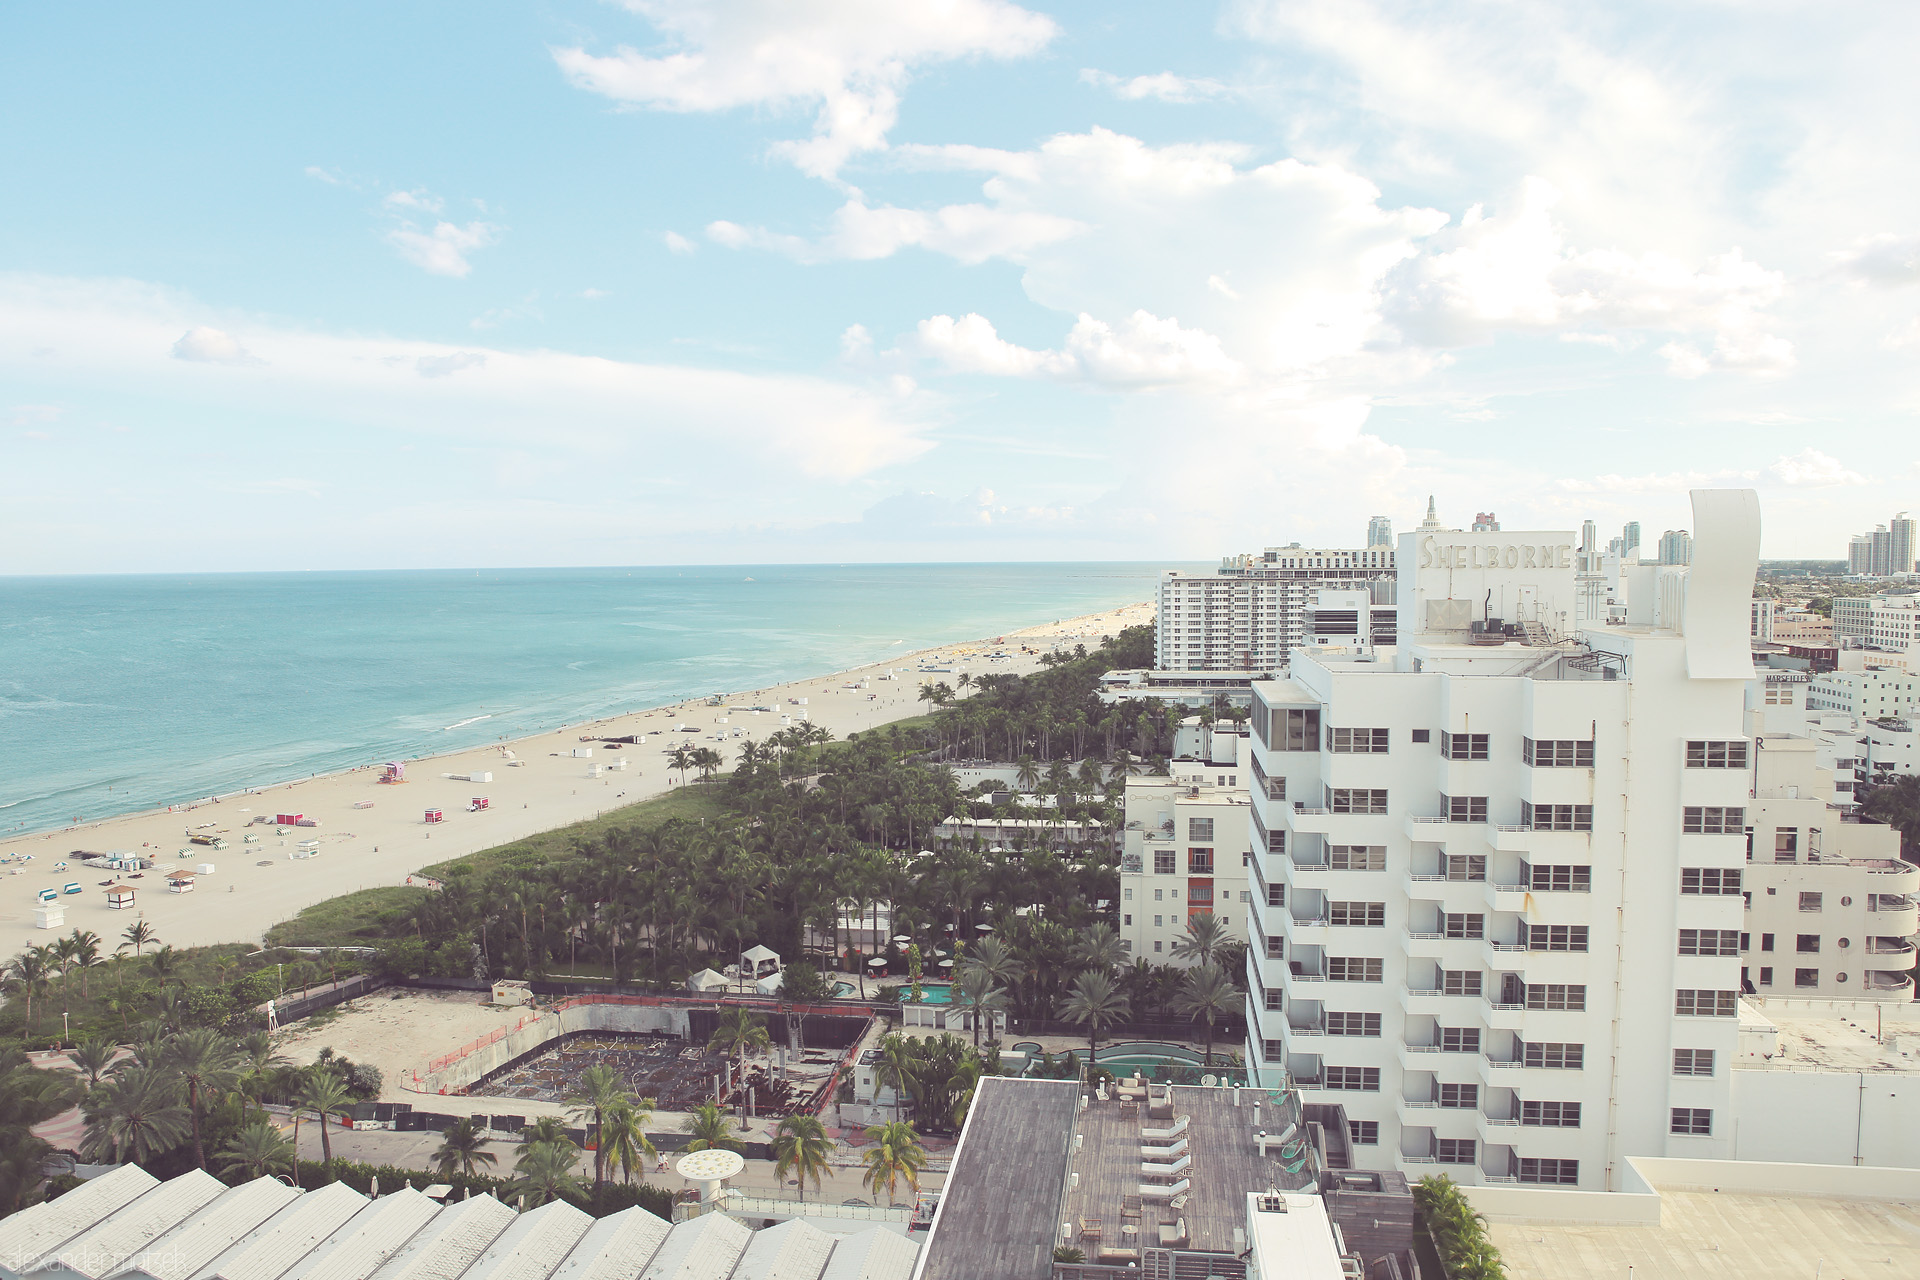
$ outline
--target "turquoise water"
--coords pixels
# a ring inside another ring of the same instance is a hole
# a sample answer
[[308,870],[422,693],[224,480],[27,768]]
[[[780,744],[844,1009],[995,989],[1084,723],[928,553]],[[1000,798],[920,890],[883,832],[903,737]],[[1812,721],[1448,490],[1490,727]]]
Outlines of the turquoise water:
[[[923,998],[919,1003],[930,1005],[952,1004],[951,982],[938,981],[922,981]],[[911,985],[902,987],[900,997],[903,1003],[908,1001]]]
[[[1197,1084],[1199,1075],[1212,1074],[1231,1083],[1245,1083],[1244,1069],[1229,1066],[1228,1056],[1233,1046],[1216,1046],[1212,1065],[1206,1067],[1203,1052],[1173,1042],[1119,1042],[1099,1047],[1094,1061],[1118,1076],[1131,1074],[1136,1071],[1151,1080],[1163,1068],[1179,1073],[1192,1072]],[[1040,1049],[1038,1042],[1020,1042],[1012,1047],[1037,1055]],[[1085,1049],[1076,1049],[1077,1053],[1084,1062]]]
[[0,578],[0,737],[8,767],[0,775],[0,833],[44,829],[379,761],[433,754],[713,692],[740,691],[871,662],[943,642],[970,639],[1151,598],[1161,564],[1024,564],[903,566],[775,566]]

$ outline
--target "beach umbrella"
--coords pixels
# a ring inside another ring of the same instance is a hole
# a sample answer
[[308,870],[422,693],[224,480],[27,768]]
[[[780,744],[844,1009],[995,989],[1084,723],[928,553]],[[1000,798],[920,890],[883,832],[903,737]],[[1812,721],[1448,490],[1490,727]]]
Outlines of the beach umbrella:
[[951,969],[954,965],[954,961],[950,959],[945,959],[940,961],[939,967],[943,969]]
[[888,963],[884,958],[878,957],[874,957],[867,962],[869,967],[876,968],[884,968]]

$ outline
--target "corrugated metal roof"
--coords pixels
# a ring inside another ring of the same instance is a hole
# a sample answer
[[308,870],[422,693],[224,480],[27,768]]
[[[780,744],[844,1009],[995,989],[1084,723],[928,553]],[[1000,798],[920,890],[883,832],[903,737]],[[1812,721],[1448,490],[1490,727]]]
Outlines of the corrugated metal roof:
[[840,1240],[820,1280],[909,1280],[921,1249],[920,1244],[883,1227],[876,1227],[863,1233]]
[[554,1201],[521,1215],[482,1255],[462,1280],[546,1280],[579,1242],[594,1220],[588,1214],[562,1201]]
[[727,1280],[753,1233],[742,1224],[716,1211],[676,1225],[640,1280]]
[[645,1268],[672,1231],[672,1224],[635,1205],[594,1223],[554,1274],[554,1280],[631,1280]]
[[393,1254],[409,1242],[440,1210],[438,1203],[409,1186],[375,1200],[299,1264],[286,1273],[286,1280],[366,1280]]
[[448,1205],[420,1232],[374,1274],[374,1280],[457,1280],[518,1216],[513,1209],[489,1194]]
[[343,1183],[333,1183],[305,1194],[195,1274],[194,1280],[275,1280],[351,1219],[369,1203],[367,1198]]
[[86,1280],[95,1280],[120,1270],[140,1250],[227,1191],[225,1185],[204,1170],[194,1169],[148,1190],[143,1196],[107,1217],[63,1246],[56,1255],[60,1263]]
[[737,1263],[731,1280],[818,1280],[835,1248],[835,1239],[806,1221],[794,1219],[756,1233]]
[[228,1190],[146,1247],[118,1274],[149,1277],[153,1280],[184,1280],[300,1196],[297,1189],[275,1179],[262,1177]]
[[14,1270],[25,1271],[46,1262],[66,1243],[160,1184],[159,1180],[136,1166],[126,1165],[88,1181],[55,1200],[28,1208],[0,1222],[0,1262]]

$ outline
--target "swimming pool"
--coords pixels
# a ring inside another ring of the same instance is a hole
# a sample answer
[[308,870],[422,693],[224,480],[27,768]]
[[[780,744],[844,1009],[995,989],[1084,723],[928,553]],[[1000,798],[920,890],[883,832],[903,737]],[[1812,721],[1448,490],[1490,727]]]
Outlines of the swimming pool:
[[[1186,1046],[1165,1042],[1133,1042],[1129,1041],[1100,1046],[1095,1062],[1118,1076],[1137,1072],[1149,1080],[1164,1080],[1174,1083],[1198,1083],[1202,1075],[1211,1074],[1230,1084],[1245,1084],[1245,1068],[1232,1065],[1228,1059],[1231,1046],[1216,1046],[1212,1066],[1206,1066],[1203,1054]],[[1011,1047],[1038,1056],[1041,1046],[1036,1042],[1020,1042]],[[1082,1048],[1073,1050],[1084,1061],[1086,1051]]]
[[[917,1003],[931,1005],[944,1005],[952,1003],[952,983],[943,981],[922,981],[923,999]],[[901,986],[900,995],[902,1003],[910,1003],[910,986]]]
[[843,981],[834,983],[831,993],[832,998],[843,998],[855,993],[856,987],[854,983]]

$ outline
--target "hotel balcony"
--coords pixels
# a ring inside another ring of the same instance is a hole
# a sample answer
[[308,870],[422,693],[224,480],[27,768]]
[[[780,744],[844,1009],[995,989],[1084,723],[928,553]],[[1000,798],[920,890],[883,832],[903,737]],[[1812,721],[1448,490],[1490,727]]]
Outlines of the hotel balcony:
[[1491,971],[1518,973],[1528,984],[1551,983],[1591,983],[1591,953],[1583,952],[1531,950],[1524,944],[1487,942],[1483,955],[1484,962]]
[[1526,883],[1510,883],[1483,882],[1482,887],[1485,895],[1483,899],[1494,911],[1511,912],[1525,912],[1528,908],[1531,889]]
[[1911,972],[1896,972],[1869,970],[1863,976],[1863,985],[1865,990],[1877,993],[1885,993],[1911,990],[1914,980]]
[[1465,912],[1480,910],[1485,906],[1486,882],[1451,878],[1444,875],[1410,874],[1404,880],[1404,891],[1410,899],[1437,903],[1442,911]]
[[1327,978],[1323,960],[1317,959],[1309,962],[1298,960],[1289,961],[1282,970],[1281,986],[1289,1003],[1296,999],[1317,1000],[1325,998]]
[[1855,858],[1848,860],[1850,865],[1865,869],[1871,878],[1871,889],[1876,895],[1911,894],[1920,889],[1920,866],[1897,859],[1869,859]]
[[1297,834],[1316,834],[1325,835],[1331,833],[1335,820],[1349,815],[1334,815],[1330,809],[1317,807],[1287,807],[1280,810],[1285,819],[1285,825]]
[[1528,1011],[1523,1004],[1511,1003],[1499,1003],[1489,1001],[1485,1006],[1484,1018],[1488,1027],[1495,1029],[1520,1031],[1523,1027]]
[[1324,945],[1328,939],[1329,921],[1324,914],[1313,916],[1302,916],[1289,914],[1285,918],[1286,935],[1292,945]]
[[1409,932],[1404,936],[1404,951],[1409,958],[1435,960],[1444,968],[1457,969],[1476,968],[1480,966],[1484,940],[1480,938],[1450,938],[1441,933]]
[[1576,1093],[1584,1074],[1579,1069],[1527,1067],[1522,1059],[1483,1056],[1477,1064],[1481,1081],[1488,1089],[1501,1088],[1512,1090],[1519,1096],[1549,1097],[1562,1095],[1570,1090]]
[[1909,937],[1920,931],[1920,905],[1910,901],[1904,895],[1876,893],[1869,896],[1868,908],[1869,916],[1868,923],[1877,935]]
[[1582,861],[1590,850],[1592,835],[1590,831],[1552,830],[1529,826],[1502,826],[1493,827],[1490,834],[1493,847],[1500,851],[1534,853],[1540,861]]
[[1437,989],[1417,989],[1402,987],[1401,992],[1401,1004],[1406,1013],[1414,1015],[1443,1016],[1453,1014],[1477,1020],[1482,996],[1449,994]]
[[1408,1128],[1419,1128],[1431,1130],[1435,1136],[1445,1138],[1469,1138],[1475,1136],[1477,1111],[1471,1108],[1445,1107],[1434,1101],[1417,1101],[1397,1099],[1396,1114],[1402,1125]]
[[1489,825],[1485,822],[1456,821],[1445,815],[1409,815],[1405,823],[1405,833],[1410,840],[1420,843],[1450,843],[1471,841],[1477,844],[1485,843]]

